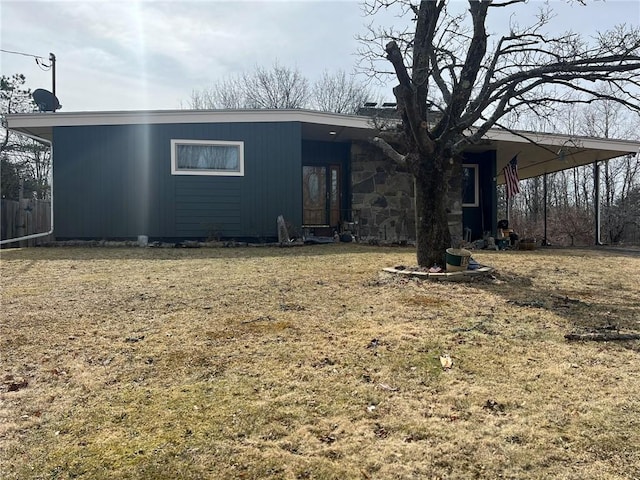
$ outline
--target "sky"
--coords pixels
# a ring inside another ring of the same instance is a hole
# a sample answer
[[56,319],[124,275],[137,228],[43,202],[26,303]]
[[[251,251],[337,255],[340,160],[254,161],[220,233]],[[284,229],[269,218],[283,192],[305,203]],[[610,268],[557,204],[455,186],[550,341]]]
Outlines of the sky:
[[[104,0],[62,1],[0,0],[0,49],[42,57],[39,65],[33,57],[0,51],[0,71],[2,75],[25,74],[28,87],[52,90],[52,73],[47,68],[50,51],[56,55],[56,93],[64,111],[170,110],[187,107],[191,91],[203,89],[217,80],[249,71],[257,65],[269,67],[275,62],[299,70],[313,82],[326,70],[352,72],[358,61],[359,42],[355,39],[371,21],[384,25],[402,25],[407,19],[398,18],[394,12],[383,12],[374,18],[365,17],[359,1],[276,0],[262,1],[174,0],[168,1]],[[570,29],[588,36],[622,23],[640,26],[640,0],[588,1],[586,8],[575,1],[553,0],[549,2],[557,14],[550,28],[558,32]],[[489,18],[488,33],[498,35],[505,32],[511,10],[502,8]],[[538,0],[530,0],[528,4],[517,9],[519,23],[528,22],[543,3]],[[381,99],[393,101],[390,80],[372,86]],[[456,0],[453,8],[464,8],[464,2]]]

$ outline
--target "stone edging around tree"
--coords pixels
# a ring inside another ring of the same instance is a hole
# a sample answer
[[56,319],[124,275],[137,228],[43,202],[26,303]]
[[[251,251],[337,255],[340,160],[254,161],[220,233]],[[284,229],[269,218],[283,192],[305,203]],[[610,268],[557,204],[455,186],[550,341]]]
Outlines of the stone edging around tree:
[[406,276],[434,280],[450,281],[463,280],[490,274],[495,270],[490,267],[484,266],[474,270],[468,270],[453,272],[441,272],[435,273],[426,271],[414,270],[407,268],[397,269],[399,268],[391,267],[383,268],[384,272]]

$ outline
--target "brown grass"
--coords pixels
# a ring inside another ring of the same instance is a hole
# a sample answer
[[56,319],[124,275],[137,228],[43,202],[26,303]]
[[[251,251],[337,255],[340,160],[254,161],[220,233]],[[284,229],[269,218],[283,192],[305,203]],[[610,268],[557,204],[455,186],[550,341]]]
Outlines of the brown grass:
[[[584,250],[478,253],[473,258],[498,269],[494,277],[468,283],[426,282],[381,274],[381,267],[413,263],[415,253],[409,249],[330,245],[289,249],[136,249],[44,248],[2,251],[2,287],[0,417],[0,476],[5,479],[345,478],[640,479],[640,342],[568,343],[563,334],[602,328],[640,333],[640,257],[622,252]],[[438,357],[451,354],[454,368],[443,370]]]

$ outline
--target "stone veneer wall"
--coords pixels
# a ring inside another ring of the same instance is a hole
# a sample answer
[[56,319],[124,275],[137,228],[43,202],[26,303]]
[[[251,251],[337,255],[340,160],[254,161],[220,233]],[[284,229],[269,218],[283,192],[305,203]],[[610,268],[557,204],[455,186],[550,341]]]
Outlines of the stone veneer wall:
[[389,159],[376,147],[366,142],[357,142],[352,145],[351,156],[352,213],[353,219],[357,224],[355,231],[359,241],[376,241],[382,243],[396,243],[415,242],[415,224],[414,182],[411,174]]

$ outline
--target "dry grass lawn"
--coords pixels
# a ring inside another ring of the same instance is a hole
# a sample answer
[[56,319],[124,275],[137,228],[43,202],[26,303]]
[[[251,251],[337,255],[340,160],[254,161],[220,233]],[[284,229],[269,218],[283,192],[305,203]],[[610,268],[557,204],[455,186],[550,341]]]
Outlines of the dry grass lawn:
[[[566,342],[565,333],[601,330],[640,333],[640,255],[600,250],[554,250],[523,252],[478,252],[474,259],[497,268],[495,276],[464,283],[418,281],[381,273],[381,267],[414,264],[412,249],[366,247],[352,244],[289,248],[198,249],[44,248],[1,251],[0,476],[4,479],[305,479],[640,479],[640,342]],[[454,366],[444,370],[439,356],[450,355]]]

